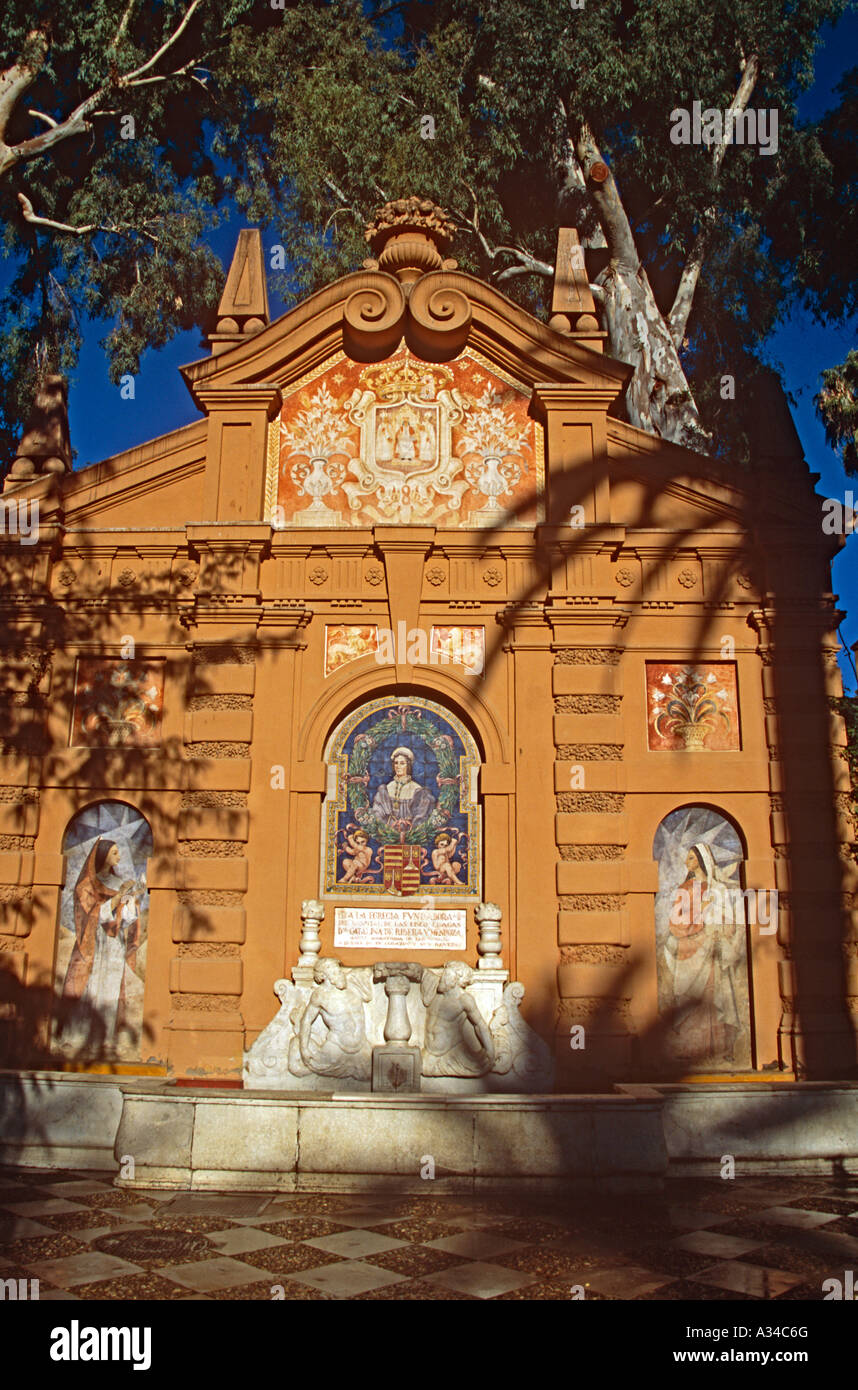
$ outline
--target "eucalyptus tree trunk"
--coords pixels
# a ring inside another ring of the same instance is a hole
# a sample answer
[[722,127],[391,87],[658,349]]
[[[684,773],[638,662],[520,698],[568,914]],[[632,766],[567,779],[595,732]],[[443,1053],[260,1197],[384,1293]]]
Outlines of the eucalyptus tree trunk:
[[614,258],[596,281],[603,288],[605,324],[609,336],[608,349],[611,356],[635,366],[626,394],[626,409],[629,420],[640,428],[676,443],[703,452],[709,452],[711,441],[702,424],[666,318],[657,304],[643,266]]
[[590,200],[597,214],[609,253],[609,263],[595,281],[602,289],[605,324],[609,336],[608,349],[612,356],[633,366],[634,371],[625,396],[628,419],[640,428],[678,444],[704,452],[710,451],[711,441],[703,426],[679,356],[678,346],[683,334],[672,331],[670,319],[659,307],[638,254],[631,226],[613,177],[603,160],[590,128],[582,123],[577,129],[569,154],[577,163]]

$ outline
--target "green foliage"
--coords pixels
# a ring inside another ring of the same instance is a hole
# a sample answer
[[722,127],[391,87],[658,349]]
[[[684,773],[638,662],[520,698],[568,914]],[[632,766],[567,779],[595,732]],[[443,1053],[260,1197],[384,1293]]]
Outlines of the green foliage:
[[[450,0],[397,4],[295,3],[260,51],[247,34],[242,41],[258,76],[254,167],[234,187],[252,216],[279,218],[281,239],[296,250],[296,262],[279,288],[297,297],[356,267],[366,253],[361,233],[378,202],[416,191],[451,210],[461,230],[452,252],[463,268],[489,279],[532,311],[545,314],[546,278],[516,269],[516,247],[550,265],[559,224],[592,233],[596,220],[589,198],[562,173],[568,131],[587,121],[615,175],[640,255],[663,313],[669,311],[683,265],[710,208],[707,252],[683,346],[683,360],[707,425],[734,455],[748,454],[742,408],[753,407],[753,383],[764,340],[789,308],[803,298],[824,315],[840,315],[854,288],[858,238],[845,235],[854,218],[855,145],[848,142],[848,108],[811,127],[798,123],[795,102],[810,84],[820,28],[842,15],[846,0],[812,0],[799,6],[779,0],[660,0],[636,5],[610,0],[575,10],[557,0],[501,0],[492,4]],[[730,145],[717,178],[707,149],[670,143],[670,112],[698,101],[725,110],[735,92],[744,54],[759,56],[760,75],[749,105],[779,113],[777,154],[761,155],[755,148]],[[722,402],[718,383],[727,372],[740,384],[736,401]],[[420,139],[421,114],[435,118],[435,140]],[[828,245],[832,218],[844,232],[836,249]],[[588,257],[591,276],[601,267],[597,251]]]
[[823,388],[813,401],[824,426],[827,440],[831,447],[839,450],[847,474],[852,475],[858,474],[858,351],[850,349],[844,362],[823,372]]
[[[0,343],[0,465],[10,462],[39,377],[46,371],[71,372],[78,357],[83,315],[106,322],[105,344],[112,381],[137,370],[145,347],[163,345],[178,331],[207,322],[223,285],[223,268],[203,241],[226,190],[210,154],[207,122],[217,120],[221,102],[233,103],[229,63],[231,26],[250,9],[250,0],[217,5],[200,0],[186,29],[170,44],[193,0],[94,0],[26,4],[5,0],[0,9],[0,77],[29,64],[32,73],[9,110],[4,110],[0,85]],[[33,150],[90,97],[97,98],[73,134]],[[157,63],[144,67],[165,43],[167,47]],[[40,221],[26,220],[26,207]]]
[[[842,15],[848,0],[599,0],[578,10],[560,0],[292,0],[283,11],[251,0],[0,0],[0,75],[29,62],[35,77],[19,94],[4,130],[0,95],[0,286],[0,458],[10,459],[36,377],[47,367],[70,371],[77,357],[82,313],[104,321],[111,377],[136,371],[146,345],[161,346],[180,328],[208,325],[224,275],[202,238],[228,199],[252,222],[274,228],[289,252],[289,269],[277,287],[288,301],[358,268],[367,254],[363,231],[380,202],[416,192],[447,207],[459,228],[452,252],[461,265],[544,317],[549,279],[537,270],[552,265],[558,225],[573,225],[591,242],[598,228],[594,205],[569,173],[569,136],[587,122],[617,181],[634,238],[660,307],[666,314],[698,231],[707,227],[706,255],[682,349],[683,363],[707,426],[735,457],[747,452],[741,409],[753,405],[753,378],[766,336],[790,307],[802,300],[818,315],[836,318],[856,310],[855,132],[858,74],[843,81],[838,108],[812,126],[798,123],[795,102],[810,83],[820,28]],[[716,176],[710,149],[670,143],[670,112],[695,102],[726,109],[748,54],[757,55],[761,71],[749,105],[779,112],[777,154],[731,145]],[[33,153],[32,143],[99,91],[80,131]],[[725,373],[737,379],[737,401],[721,401],[718,384]],[[24,143],[31,155],[4,169],[4,150]],[[23,218],[22,193],[38,218],[60,223],[65,231]],[[604,266],[605,252],[588,251],[591,278]],[[423,115],[434,119],[434,139],[420,138]],[[136,139],[123,140],[123,117],[134,117]]]

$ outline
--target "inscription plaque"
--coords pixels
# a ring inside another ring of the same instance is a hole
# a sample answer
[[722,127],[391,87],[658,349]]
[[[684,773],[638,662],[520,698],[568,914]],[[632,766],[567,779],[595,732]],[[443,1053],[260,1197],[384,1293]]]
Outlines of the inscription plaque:
[[466,914],[465,910],[358,907],[337,907],[334,914],[334,947],[446,950],[466,950]]

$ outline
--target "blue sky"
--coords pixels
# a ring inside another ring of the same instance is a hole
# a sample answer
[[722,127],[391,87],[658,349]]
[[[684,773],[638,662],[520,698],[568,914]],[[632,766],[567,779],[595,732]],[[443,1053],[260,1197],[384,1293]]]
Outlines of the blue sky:
[[[78,468],[198,418],[197,413],[177,368],[206,354],[197,331],[181,334],[164,349],[146,354],[135,382],[135,400],[121,400],[119,389],[110,383],[100,342],[108,330],[104,324],[87,323],[80,363],[70,383],[70,423],[72,442],[78,453]],[[768,345],[772,362],[783,365],[787,388],[796,402],[794,416],[810,468],[821,475],[817,488],[821,495],[843,499],[851,488],[858,506],[858,479],[848,480],[836,457],[827,445],[812,404],[821,369],[841,361],[858,340],[855,323],[838,328],[815,325],[808,314],[797,312],[772,335]],[[858,62],[858,16],[850,15],[828,34],[817,56],[815,84],[800,102],[800,115],[812,119],[834,104],[834,87],[845,71]],[[847,614],[841,632],[848,645],[858,642],[858,534],[852,534],[833,563],[833,588]],[[208,240],[227,267],[242,223],[236,219],[214,230]],[[847,655],[840,656],[846,690],[854,691],[857,685]],[[269,295],[272,318],[285,310],[274,294]],[[273,234],[264,234],[266,249],[274,242]]]

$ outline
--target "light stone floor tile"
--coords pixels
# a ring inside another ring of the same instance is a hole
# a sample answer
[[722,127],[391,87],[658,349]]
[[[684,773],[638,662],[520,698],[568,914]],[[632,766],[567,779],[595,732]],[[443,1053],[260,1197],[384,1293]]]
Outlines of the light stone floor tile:
[[842,1232],[834,1232],[826,1227],[813,1229],[793,1230],[789,1241],[793,1248],[836,1260],[842,1260],[850,1264],[858,1259],[858,1238]]
[[670,1222],[674,1227],[687,1231],[703,1230],[715,1225],[722,1224],[727,1218],[723,1212],[718,1212],[679,1206],[670,1206],[668,1210]]
[[[510,1212],[488,1215],[484,1213],[455,1212],[427,1218],[425,1218],[461,1227],[467,1230],[480,1230],[489,1231],[495,1226],[503,1224],[513,1218],[515,1214]],[[423,1219],[418,1213],[407,1219]]]
[[358,1260],[351,1260],[314,1268],[296,1273],[290,1273],[288,1277],[291,1281],[303,1283],[339,1298],[346,1298],[402,1281],[406,1277]]
[[14,1216],[10,1213],[0,1212],[0,1243],[7,1243],[13,1240],[22,1239],[46,1235],[58,1235],[56,1228],[48,1226],[24,1216]]
[[722,1260],[735,1259],[767,1243],[764,1239],[750,1239],[727,1235],[705,1230],[693,1231],[670,1241],[672,1247]]
[[344,1260],[359,1260],[406,1246],[409,1242],[398,1239],[389,1238],[364,1230],[356,1229],[302,1242],[307,1246],[321,1249],[328,1253],[340,1256]]
[[490,1260],[492,1257],[526,1248],[525,1242],[497,1236],[488,1232],[472,1231],[464,1231],[459,1234],[419,1243],[428,1247],[475,1260]]
[[[790,1195],[789,1186],[789,1178],[785,1177],[783,1186],[776,1184],[755,1186],[744,1183],[739,1179],[733,1180],[730,1184],[730,1191],[742,1200],[761,1205],[772,1205],[776,1203],[783,1202],[785,1195]],[[801,1195],[797,1189],[792,1189],[797,1196]]]
[[488,1262],[474,1261],[468,1264],[425,1276],[426,1282],[481,1298],[488,1299],[538,1282],[537,1276],[521,1271],[515,1271]]
[[289,1244],[286,1240],[263,1231],[257,1231],[247,1227],[206,1233],[206,1237],[222,1254],[231,1256],[283,1244]]
[[163,1267],[157,1271],[160,1276],[200,1293],[220,1290],[258,1281],[266,1276],[265,1272],[228,1257],[217,1257],[212,1259]]
[[143,1273],[141,1267],[117,1257],[96,1251],[92,1251],[26,1265],[28,1271],[37,1277],[65,1289],[72,1288],[76,1285],[116,1278],[128,1274]]
[[259,1227],[261,1224],[284,1218],[281,1213],[274,1214],[266,1212],[255,1216],[247,1217],[225,1216],[221,1213],[214,1213],[212,1220],[216,1217],[229,1222],[231,1227],[238,1229]]
[[742,1262],[726,1262],[711,1266],[693,1276],[695,1283],[707,1284],[743,1295],[766,1299],[774,1298],[805,1281],[805,1277]]
[[594,1292],[618,1299],[628,1299],[654,1291],[668,1284],[676,1282],[676,1275],[659,1273],[638,1266],[617,1266],[612,1268],[586,1269],[576,1281]]
[[794,1208],[773,1206],[765,1209],[754,1215],[758,1220],[800,1229],[814,1229],[839,1219],[837,1214],[825,1213]]
[[36,1219],[41,1216],[66,1214],[91,1210],[85,1205],[68,1201],[61,1198],[54,1197],[41,1200],[25,1201],[6,1204],[3,1209],[15,1215]]
[[267,1206],[269,1199],[263,1196],[242,1195],[238,1193],[234,1195],[224,1194],[184,1194],[177,1197],[163,1208],[162,1214],[173,1216],[192,1216],[237,1218],[258,1216]]
[[82,1180],[72,1180],[48,1185],[40,1190],[55,1196],[70,1199],[80,1196],[87,1196],[101,1194],[108,1196],[116,1191],[111,1183]]
[[391,1208],[398,1210],[398,1204],[383,1200],[377,1200],[357,1194],[351,1200],[338,1203],[336,1207],[337,1214],[344,1212],[360,1214],[365,1213],[372,1214],[373,1218],[398,1219],[396,1215],[390,1216]]
[[[330,1219],[338,1224],[357,1228],[397,1223],[402,1217],[381,1216],[377,1212],[366,1209],[360,1210],[353,1210],[330,1212]],[[320,1213],[320,1216],[328,1214]]]
[[136,1223],[148,1221],[157,1214],[148,1203],[136,1203],[127,1206],[119,1207],[106,1206],[97,1208],[91,1208],[95,1213],[102,1211],[114,1217],[120,1218],[123,1222]]

